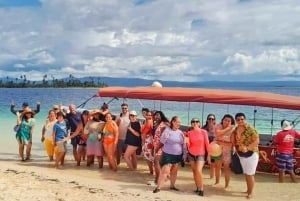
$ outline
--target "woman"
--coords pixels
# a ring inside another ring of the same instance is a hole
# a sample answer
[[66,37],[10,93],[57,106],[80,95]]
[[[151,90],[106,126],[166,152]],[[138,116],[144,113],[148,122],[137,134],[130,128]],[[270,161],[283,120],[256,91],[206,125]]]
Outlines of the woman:
[[100,115],[99,119],[102,121],[107,121],[105,120],[105,116],[108,112],[109,114],[109,109],[108,104],[104,103],[103,104],[100,109]]
[[237,152],[239,156],[240,162],[244,173],[247,186],[247,192],[246,190],[247,196],[245,197],[249,199],[253,197],[253,191],[255,183],[255,179],[254,177],[256,170],[257,165],[258,163],[259,155],[258,153],[259,135],[256,129],[249,125],[246,121],[246,117],[244,113],[238,113],[235,115],[235,119],[237,123],[237,126],[234,131],[234,140],[236,147]]
[[171,120],[170,127],[167,127],[161,135],[160,144],[157,148],[162,148],[162,158],[160,164],[162,168],[159,176],[156,188],[153,191],[154,194],[160,191],[160,188],[166,179],[169,174],[170,176],[170,189],[176,191],[180,191],[175,186],[176,178],[177,180],[178,163],[182,162],[186,158],[186,154],[185,139],[183,132],[179,129],[181,125],[181,121],[178,116],[174,116]]
[[[188,153],[187,157],[192,169],[193,173],[194,180],[196,185],[196,188],[195,193],[196,193],[200,196],[204,196],[203,183],[203,177],[202,170],[205,163],[205,156],[207,152],[208,154],[209,148],[209,141],[208,134],[206,130],[200,128],[200,123],[199,119],[195,118],[194,117],[191,121],[191,125],[192,129],[187,133],[187,143]],[[210,165],[210,158],[209,154],[207,160]]]
[[[86,149],[87,143],[86,145],[87,139],[84,135],[84,130],[85,126],[87,123],[89,119],[89,112],[88,110],[84,110],[81,114],[81,122],[78,124],[74,133],[68,137],[68,139],[72,139],[78,136],[80,136],[78,143],[78,147],[77,152],[78,153],[77,158],[77,166],[80,166],[81,160],[82,159],[84,159],[86,154]],[[103,162],[102,163],[103,165]]]
[[215,184],[219,184],[220,180],[222,164],[223,164],[225,177],[225,189],[227,189],[229,185],[231,171],[230,167],[231,159],[233,144],[232,133],[234,129],[235,122],[233,116],[229,114],[225,114],[222,119],[221,123],[216,126],[216,130],[215,134],[216,134],[214,141],[218,144],[221,145],[222,149],[221,158],[215,160],[215,175],[216,177]]
[[[208,114],[207,117],[206,123],[202,128],[206,130],[208,133],[209,141],[210,143],[214,140],[215,136],[215,132],[216,118],[214,114]],[[215,177],[215,162],[214,158],[211,158],[210,169],[210,177],[211,179]]]
[[56,117],[56,111],[54,110],[50,110],[48,113],[48,117],[44,126],[43,125],[42,133],[41,142],[43,142],[45,146],[45,149],[50,161],[53,161],[54,152],[53,137],[52,138],[53,128],[54,124],[57,122]]
[[141,128],[140,123],[137,118],[137,114],[136,111],[130,111],[129,114],[130,123],[129,124],[126,135],[125,143],[127,146],[124,156],[126,162],[129,169],[130,170],[136,170],[137,168],[136,150],[141,146]]
[[154,152],[153,141],[153,137],[151,133],[151,131],[153,128],[153,123],[152,114],[149,110],[147,111],[146,111],[144,115],[145,117],[145,121],[141,128],[142,140],[142,148],[144,156],[145,160],[146,159],[149,171],[152,176],[153,174],[153,168]]
[[103,168],[103,150],[101,138],[101,132],[103,125],[100,121],[99,117],[100,111],[99,109],[94,109],[90,114],[91,118],[86,124],[83,132],[84,134],[84,138],[87,139],[86,144],[87,144],[86,148],[87,160],[87,166],[90,166],[93,162],[95,156],[98,160],[98,164],[99,168]]
[[[152,133],[153,137],[154,155],[154,166],[155,176],[154,185],[156,185],[159,177],[161,168],[160,163],[162,152],[160,144],[160,137],[162,133],[165,129],[167,127],[170,125],[168,120],[162,111],[156,111],[154,114],[154,121],[155,123],[153,127]],[[152,185],[152,183],[149,184]]]
[[118,127],[115,121],[113,121],[111,113],[107,113],[106,115],[105,113],[105,118],[106,122],[103,128],[103,144],[105,153],[106,153],[110,169],[114,170],[112,171],[117,171],[117,164],[114,155],[118,141],[119,134]]
[[[20,127],[16,134],[16,138],[19,146],[19,154],[21,158],[22,161],[30,160],[31,151],[32,143],[32,136],[35,126],[35,120],[32,115],[36,114],[28,107],[24,109],[24,111],[20,114],[19,112],[15,113],[17,114],[17,125],[20,125]],[[24,149],[26,145],[26,157],[24,160]]]

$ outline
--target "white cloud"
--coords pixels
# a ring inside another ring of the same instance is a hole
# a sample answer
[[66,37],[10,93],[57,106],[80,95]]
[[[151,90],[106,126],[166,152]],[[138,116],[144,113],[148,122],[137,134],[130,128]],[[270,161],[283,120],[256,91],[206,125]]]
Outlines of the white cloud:
[[236,53],[232,56],[229,56],[224,63],[225,66],[229,66],[231,74],[246,74],[261,73],[268,72],[279,75],[299,74],[300,72],[300,67],[299,54],[297,49],[293,48],[284,48],[282,49],[265,51],[257,55],[253,56],[248,55],[241,53]]
[[[256,79],[272,80],[281,75],[285,75],[288,80],[290,75],[299,74],[299,45],[298,36],[300,31],[298,15],[300,8],[296,0],[281,1],[271,0],[267,2],[259,1],[246,1],[242,2],[229,0],[220,1],[190,0],[185,1],[175,0],[152,1],[141,5],[134,5],[133,1],[113,0],[106,1],[86,0],[42,0],[42,7],[0,8],[0,69],[3,75],[17,75],[21,73],[26,73],[35,78],[45,74],[51,74],[57,77],[67,74],[72,74],[78,77],[89,76],[136,77],[154,79],[192,81],[222,79],[226,80],[230,76],[235,78],[239,75],[255,75]],[[12,72],[11,66],[15,68],[17,72]]]

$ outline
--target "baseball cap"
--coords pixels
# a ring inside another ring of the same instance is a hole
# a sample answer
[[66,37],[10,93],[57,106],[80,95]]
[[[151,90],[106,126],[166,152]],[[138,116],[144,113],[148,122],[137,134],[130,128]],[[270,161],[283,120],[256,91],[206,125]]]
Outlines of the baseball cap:
[[28,107],[30,105],[26,102],[23,102],[22,107]]
[[282,120],[281,122],[281,126],[283,130],[290,130],[292,128],[290,124],[287,120]]

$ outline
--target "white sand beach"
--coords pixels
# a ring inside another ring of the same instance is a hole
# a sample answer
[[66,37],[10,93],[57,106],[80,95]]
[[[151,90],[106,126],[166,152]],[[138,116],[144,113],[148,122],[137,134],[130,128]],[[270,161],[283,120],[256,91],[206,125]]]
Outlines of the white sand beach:
[[[136,201],[140,200],[147,201],[167,201],[172,200],[194,201],[198,200],[217,201],[225,200],[232,201],[246,200],[244,192],[246,188],[243,175],[232,175],[230,187],[226,192],[223,188],[223,183],[219,186],[213,186],[214,180],[208,178],[208,168],[204,169],[205,196],[203,198],[193,193],[194,188],[195,189],[189,164],[179,170],[178,178],[175,186],[181,190],[178,192],[170,191],[168,180],[159,193],[155,194],[151,193],[154,187],[147,185],[147,181],[151,181],[153,177],[147,172],[145,161],[139,160],[140,164],[137,171],[127,171],[123,161],[117,173],[109,171],[106,160],[103,169],[99,170],[96,165],[88,168],[83,164],[78,168],[70,156],[68,156],[64,167],[58,170],[53,167],[53,163],[44,158],[34,158],[30,161],[22,162],[17,159],[4,160],[0,158],[0,192],[1,190],[0,200],[5,200],[40,201],[44,200],[55,201],[90,201],[101,200],[106,201],[125,200]],[[284,200],[295,201],[300,200],[299,194],[300,184],[290,183],[289,178],[286,176],[286,183],[277,183],[277,175],[271,175],[258,173],[256,177],[255,196],[250,200],[260,200],[269,201]]]

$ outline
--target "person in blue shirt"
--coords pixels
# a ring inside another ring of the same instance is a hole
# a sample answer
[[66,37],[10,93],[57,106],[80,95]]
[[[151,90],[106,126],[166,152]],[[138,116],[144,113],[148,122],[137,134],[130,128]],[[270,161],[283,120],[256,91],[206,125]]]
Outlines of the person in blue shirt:
[[65,121],[63,112],[58,112],[57,115],[57,123],[54,124],[53,129],[53,141],[55,149],[56,157],[55,164],[55,168],[59,168],[59,163],[61,163],[61,166],[64,162],[64,159],[66,151],[66,143],[64,140],[64,138],[68,136],[67,130],[67,126],[66,121]]

